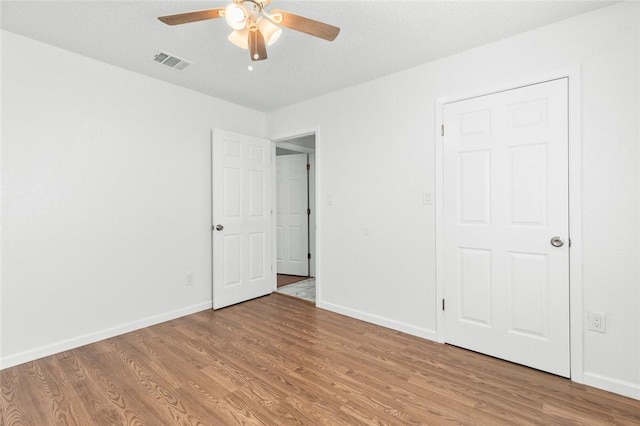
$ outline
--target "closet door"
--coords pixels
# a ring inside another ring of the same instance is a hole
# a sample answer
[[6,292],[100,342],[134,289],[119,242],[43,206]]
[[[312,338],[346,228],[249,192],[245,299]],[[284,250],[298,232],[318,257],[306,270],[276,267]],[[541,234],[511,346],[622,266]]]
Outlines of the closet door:
[[444,223],[445,342],[567,377],[570,375],[569,330],[568,133],[568,80],[560,79],[552,81],[447,104],[444,108]]

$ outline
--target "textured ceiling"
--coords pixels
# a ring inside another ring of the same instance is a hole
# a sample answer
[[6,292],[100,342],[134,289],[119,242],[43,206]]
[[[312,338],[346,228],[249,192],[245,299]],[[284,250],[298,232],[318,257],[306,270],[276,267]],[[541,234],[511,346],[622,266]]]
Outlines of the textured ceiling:
[[[157,16],[224,6],[226,1],[9,1],[2,0],[0,26],[4,29],[111,64],[258,110],[268,111],[383,76],[611,4],[603,1],[505,1],[501,2],[485,1],[297,1],[275,0],[268,9],[277,8],[339,26],[343,30],[333,43],[287,29],[276,44],[268,48],[269,60],[253,63],[255,69],[251,73],[247,68],[251,63],[248,52],[236,47],[226,40],[229,30],[224,20],[205,21],[171,27],[158,22]],[[161,50],[193,62],[192,66],[181,72],[157,64],[151,59]]]

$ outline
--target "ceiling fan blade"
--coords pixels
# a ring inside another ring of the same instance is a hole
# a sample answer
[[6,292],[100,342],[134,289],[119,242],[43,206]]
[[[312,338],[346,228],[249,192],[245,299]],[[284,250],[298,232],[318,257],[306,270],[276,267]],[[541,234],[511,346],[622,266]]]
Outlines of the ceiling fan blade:
[[215,8],[206,10],[190,12],[178,14],[159,17],[158,18],[160,21],[168,25],[175,25],[188,23],[206,20],[219,18],[223,16],[224,10],[226,8]]
[[283,20],[280,22],[274,21],[277,23],[285,27],[311,35],[329,41],[334,41],[341,29],[338,27],[308,18],[297,15],[281,10],[274,10],[269,13],[276,16],[281,15]]
[[257,29],[249,31],[249,50],[252,61],[259,61],[267,59],[267,55],[264,37],[260,30],[256,28]]

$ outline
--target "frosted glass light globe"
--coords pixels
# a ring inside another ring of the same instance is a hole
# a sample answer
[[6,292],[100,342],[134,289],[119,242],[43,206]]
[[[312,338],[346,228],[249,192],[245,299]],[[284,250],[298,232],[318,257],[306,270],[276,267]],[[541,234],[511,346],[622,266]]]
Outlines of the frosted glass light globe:
[[225,18],[228,24],[232,29],[237,30],[241,30],[246,27],[248,14],[246,9],[241,5],[234,3],[228,5],[225,9]]

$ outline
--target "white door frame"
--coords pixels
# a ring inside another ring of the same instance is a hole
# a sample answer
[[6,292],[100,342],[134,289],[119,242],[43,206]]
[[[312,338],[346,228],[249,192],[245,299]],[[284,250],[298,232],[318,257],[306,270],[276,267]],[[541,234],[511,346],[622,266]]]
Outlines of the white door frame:
[[437,98],[435,102],[435,166],[436,270],[436,316],[437,342],[445,343],[444,318],[441,302],[444,297],[444,274],[443,183],[444,161],[441,131],[443,120],[443,110],[445,104],[562,78],[568,77],[569,93],[568,105],[569,109],[569,224],[570,248],[569,267],[570,283],[570,346],[571,380],[583,384],[583,325],[584,319],[582,297],[583,292],[582,273],[582,202],[581,197],[582,179],[581,175],[580,98],[580,68],[576,67],[505,84],[458,95]]
[[[310,223],[310,230],[313,225],[315,229],[315,244],[311,246],[315,262],[315,274],[316,306],[321,300],[321,245],[321,234],[319,225],[321,222],[322,208],[319,197],[321,192],[320,187],[320,165],[322,151],[320,142],[320,129],[318,125],[317,127],[311,127],[285,132],[273,134],[268,137],[272,142],[273,157],[275,153],[276,146],[288,149],[294,149],[303,152],[310,152],[303,147],[285,143],[289,140],[311,135],[315,135],[315,147],[314,151],[315,175],[314,181],[308,184],[315,184],[315,193],[312,208],[312,213]],[[274,167],[272,180],[273,190],[273,204],[275,207],[275,194],[276,182],[275,167]],[[274,237],[273,242],[273,264],[277,265],[275,239]],[[274,214],[272,221],[272,231],[274,236],[276,231],[276,218]]]

